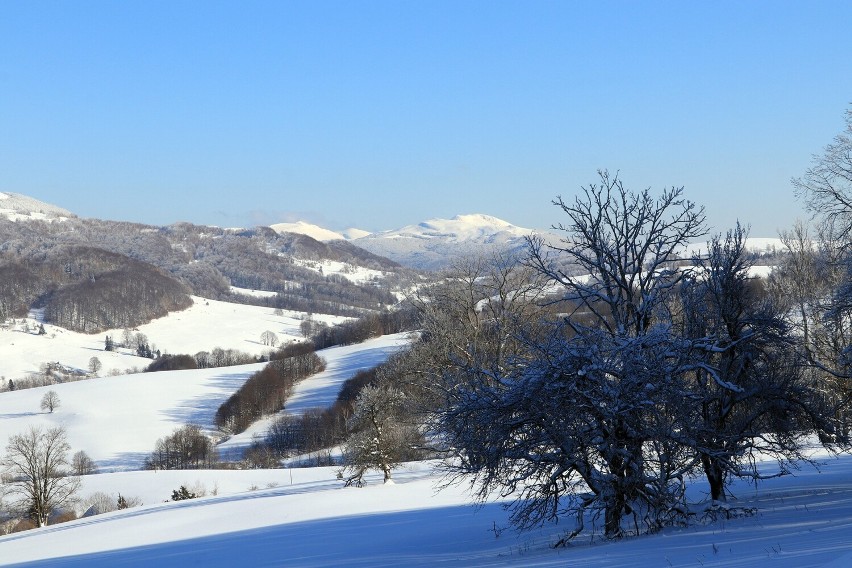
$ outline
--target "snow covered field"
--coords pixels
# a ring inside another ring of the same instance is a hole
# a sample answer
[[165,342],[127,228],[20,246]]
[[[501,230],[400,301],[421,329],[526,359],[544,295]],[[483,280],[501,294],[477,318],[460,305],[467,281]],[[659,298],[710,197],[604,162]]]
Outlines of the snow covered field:
[[[571,519],[521,534],[512,529],[499,499],[479,507],[471,503],[465,485],[437,490],[442,479],[435,462],[410,463],[395,472],[393,485],[382,485],[379,474],[369,477],[367,488],[344,488],[335,468],[236,470],[139,471],[144,458],[152,451],[157,440],[190,421],[212,430],[215,410],[261,364],[227,368],[124,375],[0,394],[0,452],[9,437],[32,426],[65,426],[73,452],[84,449],[96,462],[101,473],[81,478],[79,514],[92,494],[100,492],[142,501],[141,506],[0,537],[0,565],[66,567],[161,566],[288,566],[598,566],[602,567],[669,566],[852,566],[852,457],[821,455],[820,470],[805,466],[794,475],[765,481],[757,487],[735,482],[733,506],[757,509],[751,516],[712,520],[699,514],[692,525],[613,543],[581,536],[569,548],[551,548],[571,525]],[[173,352],[250,343],[266,328],[282,334],[299,320],[294,315],[274,316],[270,310],[197,300],[193,308],[139,329]],[[381,362],[408,340],[403,334],[319,352],[329,361],[326,371],[301,382],[283,411],[295,413],[332,403],[342,383],[357,371]],[[53,346],[53,360],[87,360],[93,353],[103,357],[101,337],[81,336],[97,343],[75,343],[77,334],[56,330],[53,338],[6,330],[0,336],[10,344],[0,365],[24,367],[25,350],[41,341]],[[238,452],[260,434],[271,417],[221,445],[225,454]],[[52,414],[41,410],[38,402],[48,389],[57,391],[61,404]],[[165,502],[182,485],[204,496],[190,501]],[[691,485],[690,496],[695,504],[706,500],[706,485],[700,478]],[[114,355],[124,362],[131,355]]]
[[[261,343],[260,335],[267,330],[276,334],[281,343],[303,339],[300,327],[302,313],[284,310],[282,315],[275,315],[272,308],[230,303],[193,297],[193,306],[183,311],[175,312],[137,328],[133,331],[145,334],[151,344],[165,353],[191,355],[201,351],[211,351],[215,348],[236,349],[256,356],[267,351],[271,348]],[[152,361],[137,356],[129,350],[110,352],[103,351],[105,336],[110,334],[115,341],[121,341],[122,330],[114,330],[88,336],[44,323],[46,335],[36,335],[35,330],[39,322],[38,313],[32,313],[26,324],[30,331],[25,331],[20,319],[15,324],[0,330],[0,377],[15,380],[39,371],[41,363],[56,362],[81,370],[87,370],[90,357],[98,357],[102,364],[101,376],[146,366]],[[314,321],[332,325],[348,319],[337,316],[313,314]]]
[[[396,484],[383,486],[376,476],[366,488],[343,488],[333,468],[238,471],[130,472],[86,477],[84,491],[96,490],[142,497],[144,506],[0,537],[1,565],[75,567],[148,566],[286,566],[291,567],[372,566],[539,566],[662,567],[671,566],[788,567],[821,566],[844,567],[852,565],[852,459],[829,459],[820,473],[808,467],[795,476],[765,481],[757,491],[745,484],[734,485],[739,505],[758,507],[755,516],[703,523],[615,543],[581,540],[566,549],[551,549],[565,523],[519,534],[507,526],[507,515],[498,502],[479,507],[470,504],[463,487],[456,486],[436,492],[437,477],[429,463],[414,463],[396,474]],[[209,495],[197,500],[162,503],[179,484],[206,486]]]

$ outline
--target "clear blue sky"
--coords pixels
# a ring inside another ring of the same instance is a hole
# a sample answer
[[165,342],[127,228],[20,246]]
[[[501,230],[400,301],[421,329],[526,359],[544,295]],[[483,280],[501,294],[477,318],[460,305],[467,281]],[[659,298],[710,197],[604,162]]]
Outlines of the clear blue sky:
[[303,218],[330,228],[390,229],[432,218],[479,212],[537,229],[563,220],[551,201],[557,194],[570,199],[581,185],[595,181],[597,168],[616,169],[631,188],[684,186],[688,198],[707,206],[709,222],[720,232],[738,219],[752,225],[752,236],[772,236],[805,215],[788,182],[843,128],[843,114],[852,102],[852,1],[801,2],[535,2],[316,1],[296,2],[125,2],[0,0],[0,190],[25,194],[69,209],[80,215],[163,225],[182,220],[225,226],[243,226]]

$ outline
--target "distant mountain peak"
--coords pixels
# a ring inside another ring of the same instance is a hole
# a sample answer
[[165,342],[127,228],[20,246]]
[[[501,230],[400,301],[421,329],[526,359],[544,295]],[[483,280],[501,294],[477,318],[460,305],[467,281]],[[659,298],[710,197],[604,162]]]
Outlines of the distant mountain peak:
[[7,192],[0,192],[0,217],[4,217],[12,221],[47,220],[61,220],[64,218],[71,218],[77,216],[67,210],[24,195]]
[[457,215],[451,220],[472,225],[483,225],[495,227],[515,227],[513,224],[493,216],[485,214],[473,213],[475,214],[469,214]]
[[432,269],[445,267],[460,255],[475,254],[487,249],[519,250],[526,245],[525,238],[534,231],[516,226],[504,220],[486,214],[462,214],[449,219],[435,218],[394,230],[380,232],[358,239],[355,243],[362,248],[410,267]]
[[280,233],[287,232],[301,234],[309,236],[319,241],[344,240],[346,237],[340,233],[326,229],[317,225],[309,223],[305,221],[298,221],[296,222],[288,222],[275,224],[270,226],[275,232]]
[[269,227],[278,233],[288,232],[306,235],[311,237],[318,241],[325,242],[336,240],[352,240],[365,237],[371,234],[370,232],[355,228],[350,228],[340,232],[333,231],[305,221],[297,221],[274,224]]

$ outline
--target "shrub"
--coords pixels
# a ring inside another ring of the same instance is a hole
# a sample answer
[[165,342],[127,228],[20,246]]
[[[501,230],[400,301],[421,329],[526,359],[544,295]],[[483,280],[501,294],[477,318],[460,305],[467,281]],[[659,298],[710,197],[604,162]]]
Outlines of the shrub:
[[198,494],[189,491],[186,487],[182,485],[178,490],[173,490],[171,500],[174,501],[179,501],[198,498]]

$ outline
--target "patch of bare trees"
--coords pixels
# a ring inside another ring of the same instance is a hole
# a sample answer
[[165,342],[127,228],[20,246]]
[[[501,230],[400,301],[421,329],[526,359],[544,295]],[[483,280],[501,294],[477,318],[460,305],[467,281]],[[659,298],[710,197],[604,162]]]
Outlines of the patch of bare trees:
[[325,361],[314,352],[311,344],[300,344],[289,347],[289,356],[271,361],[260,371],[253,374],[217,411],[215,419],[217,427],[227,432],[238,433],[243,431],[256,420],[264,415],[275,413],[282,409],[296,382],[325,369]]
[[406,402],[404,393],[391,386],[366,386],[360,393],[356,401],[355,410],[348,424],[351,433],[346,441],[344,451],[345,467],[340,471],[346,485],[362,486],[364,482],[363,477],[370,469],[382,471],[384,484],[392,480],[392,471],[402,462],[419,457],[418,450],[423,448],[423,439],[416,423],[407,420],[405,410]]
[[155,449],[145,461],[145,469],[200,469],[214,467],[219,460],[212,440],[202,431],[201,426],[189,424],[177,429],[170,435],[158,440]]

